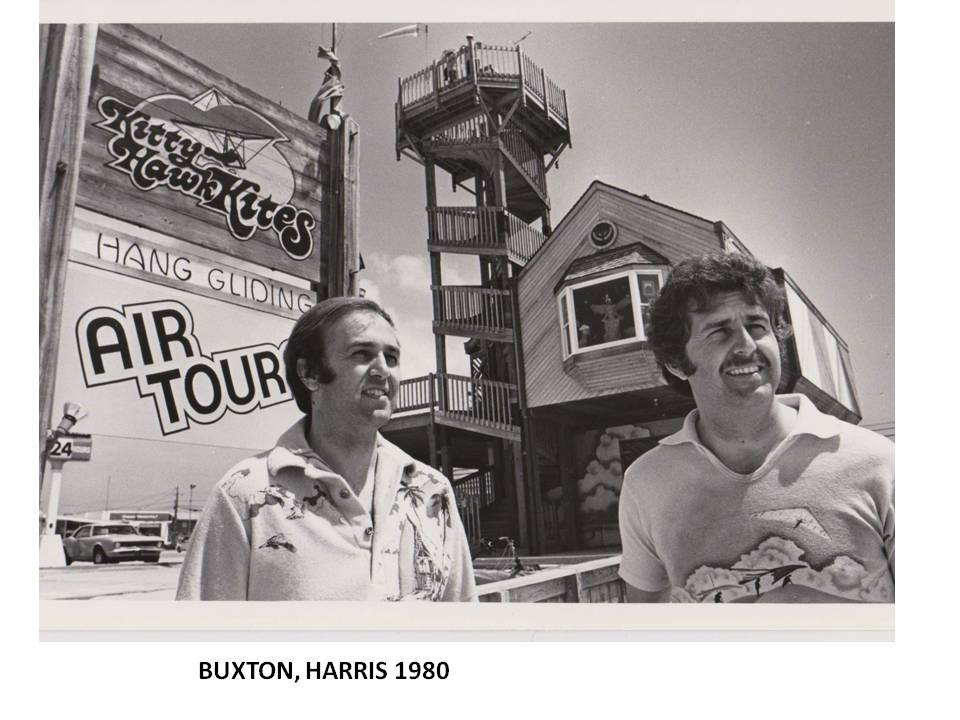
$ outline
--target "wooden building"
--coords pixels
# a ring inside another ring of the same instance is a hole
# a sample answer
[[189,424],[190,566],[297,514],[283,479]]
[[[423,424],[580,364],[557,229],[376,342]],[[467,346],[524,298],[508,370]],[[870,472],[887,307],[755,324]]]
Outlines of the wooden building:
[[[425,174],[437,373],[402,382],[398,414],[383,431],[390,439],[451,476],[471,540],[512,536],[523,553],[618,548],[617,507],[624,469],[662,437],[675,431],[694,403],[667,387],[644,336],[644,319],[672,265],[686,257],[717,251],[751,253],[727,226],[599,181],[593,182],[554,229],[545,176],[572,141],[565,92],[518,47],[488,46],[468,36],[466,45],[400,81],[396,107],[397,153],[423,164]],[[852,422],[860,419],[847,345],[785,271],[772,270],[785,292],[794,333],[787,343],[781,392],[805,392],[820,409]],[[442,260],[445,252],[477,255],[482,283],[474,287],[444,285]],[[438,169],[474,195],[473,205],[439,207],[436,194]],[[465,337],[472,375],[458,376],[446,372],[445,335]]]

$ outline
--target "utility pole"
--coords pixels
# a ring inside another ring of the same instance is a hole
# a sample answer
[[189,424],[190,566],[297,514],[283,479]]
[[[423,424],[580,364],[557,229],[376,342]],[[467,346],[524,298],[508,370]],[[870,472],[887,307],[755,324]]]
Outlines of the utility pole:
[[172,528],[174,536],[173,541],[174,547],[178,546],[179,542],[178,517],[179,497],[179,486],[176,486],[173,510],[173,515]]
[[108,474],[105,497],[104,514],[104,519],[109,519],[109,498],[111,479],[112,475]]
[[194,510],[193,503],[193,491],[196,486],[196,484],[191,483],[189,486],[189,509],[191,524],[191,534],[193,527]]

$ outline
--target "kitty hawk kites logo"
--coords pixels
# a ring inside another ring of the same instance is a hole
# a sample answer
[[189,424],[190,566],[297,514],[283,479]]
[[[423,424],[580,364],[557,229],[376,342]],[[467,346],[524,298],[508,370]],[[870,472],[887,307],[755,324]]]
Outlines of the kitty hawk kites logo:
[[289,140],[269,120],[250,109],[233,103],[215,87],[192,99],[170,94],[152,96],[133,106],[107,95],[98,101],[98,109],[104,120],[94,125],[113,133],[106,146],[114,160],[106,166],[127,174],[134,186],[143,191],[165,187],[197,201],[197,205],[222,215],[231,234],[239,241],[249,240],[257,230],[274,231],[283,250],[294,260],[306,260],[314,250],[312,232],[318,223],[313,214],[290,204],[295,185],[293,169],[275,146]]

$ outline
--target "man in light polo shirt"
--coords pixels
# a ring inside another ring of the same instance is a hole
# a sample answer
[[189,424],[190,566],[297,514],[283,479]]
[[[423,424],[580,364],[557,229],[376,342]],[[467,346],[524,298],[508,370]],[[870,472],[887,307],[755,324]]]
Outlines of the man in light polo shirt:
[[620,570],[630,601],[731,602],[894,602],[894,445],[884,437],[821,413],[802,395],[775,395],[781,376],[781,342],[791,331],[784,319],[784,296],[766,267],[751,258],[736,253],[711,255],[686,260],[676,265],[652,309],[648,337],[668,384],[694,398],[697,408],[686,417],[682,428],[635,461],[625,473],[619,509],[623,554]]
[[283,434],[272,449],[239,463],[215,486],[193,533],[179,581],[177,598],[184,600],[417,600],[474,601],[475,585],[469,549],[450,483],[440,472],[418,462],[382,438],[377,431],[390,419],[398,394],[400,347],[391,317],[374,302],[360,298],[332,298],[312,307],[295,324],[284,353],[287,381],[304,418]]

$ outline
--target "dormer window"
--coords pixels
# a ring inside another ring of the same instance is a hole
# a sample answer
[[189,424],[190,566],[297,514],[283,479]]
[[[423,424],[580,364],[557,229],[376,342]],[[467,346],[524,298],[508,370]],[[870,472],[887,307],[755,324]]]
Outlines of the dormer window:
[[641,244],[576,260],[571,266],[556,290],[564,359],[603,348],[612,348],[646,341],[645,325],[649,319],[650,303],[658,296],[667,268],[667,261]]

